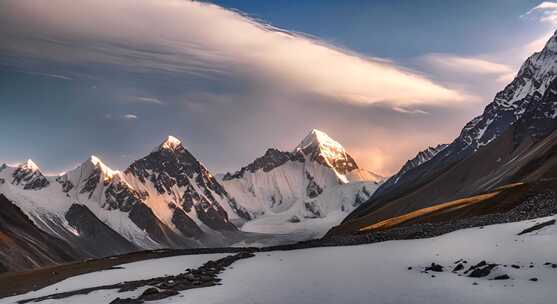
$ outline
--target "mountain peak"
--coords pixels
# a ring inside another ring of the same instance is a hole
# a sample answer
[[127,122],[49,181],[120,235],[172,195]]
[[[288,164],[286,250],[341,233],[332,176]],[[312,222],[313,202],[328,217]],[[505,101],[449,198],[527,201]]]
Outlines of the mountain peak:
[[48,186],[49,182],[43,175],[40,171],[39,167],[29,158],[25,163],[19,164],[12,174],[13,179],[12,184],[20,185],[21,184],[23,185],[23,189],[28,190],[38,190]]
[[178,139],[175,137],[171,135],[170,135],[158,146],[158,150],[165,149],[170,150],[174,150],[183,144],[182,143],[179,139]]
[[333,148],[337,150],[344,150],[341,144],[334,140],[324,132],[320,130],[316,129],[312,129],[311,131],[302,141],[295,149],[295,151],[304,150],[310,147],[324,147]]
[[29,159],[24,163],[20,165],[25,168],[33,171],[39,171],[39,166],[34,162],[30,159]]
[[92,155],[89,157],[89,161],[95,165],[104,165],[100,159],[97,156],[93,155]]
[[92,171],[96,169],[98,169],[104,174],[109,177],[111,177],[115,175],[115,174],[119,172],[110,168],[101,161],[97,156],[93,155],[92,155],[79,167],[82,172],[85,171],[85,172]]
[[353,170],[358,169],[358,167],[353,158],[347,153],[342,145],[330,137],[324,132],[317,129],[313,129],[294,150],[294,153],[300,153],[309,158],[329,167],[334,168],[337,173],[338,173],[341,180],[346,181],[345,174]]

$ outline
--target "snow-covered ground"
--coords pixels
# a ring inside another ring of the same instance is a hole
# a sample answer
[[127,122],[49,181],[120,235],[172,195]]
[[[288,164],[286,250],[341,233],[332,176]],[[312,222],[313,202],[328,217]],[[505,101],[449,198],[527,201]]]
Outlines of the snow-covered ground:
[[[97,286],[115,284],[125,281],[149,279],[154,277],[179,274],[188,268],[196,268],[208,261],[218,259],[228,255],[229,254],[217,254],[193,255],[169,257],[152,260],[147,260],[120,265],[115,269],[106,270],[75,276],[39,290],[15,297],[0,299],[0,303],[15,303],[19,300],[44,296],[56,293],[65,292]],[[117,297],[125,297],[126,294],[132,295],[138,292],[124,293],[116,294],[115,290],[93,292],[88,295],[79,295],[67,299],[42,301],[38,303],[79,303],[83,304],[92,303],[108,303]]]
[[[185,291],[179,296],[152,303],[216,304],[225,303],[263,303],[267,304],[302,303],[444,303],[554,303],[557,298],[557,270],[543,264],[547,262],[557,263],[557,226],[553,225],[534,232],[518,236],[519,232],[535,224],[555,217],[462,230],[431,239],[393,241],[357,246],[318,248],[291,251],[259,253],[255,257],[236,262],[221,275],[223,285]],[[487,278],[471,278],[448,272],[424,274],[420,271],[433,262],[452,267],[455,260],[466,259],[469,266],[484,260],[492,263],[521,265],[520,269],[497,267]],[[128,264],[125,271],[129,271],[129,280],[166,273],[162,265],[177,264],[177,271],[187,268],[186,264],[200,264],[211,257],[206,255],[177,257]],[[92,274],[82,275],[36,292],[17,297],[19,299],[50,293],[56,288],[67,290],[75,287],[76,282],[82,281],[92,283],[94,277],[99,278],[98,286],[109,281],[125,279],[119,269]],[[108,303],[107,299],[137,295],[143,290],[118,295],[115,291],[103,291],[56,301],[45,301],[40,303]],[[500,281],[489,280],[502,272],[508,274],[512,279]],[[11,303],[17,298],[5,298],[0,303]],[[535,277],[537,282],[529,281]],[[535,267],[529,268],[531,262]]]

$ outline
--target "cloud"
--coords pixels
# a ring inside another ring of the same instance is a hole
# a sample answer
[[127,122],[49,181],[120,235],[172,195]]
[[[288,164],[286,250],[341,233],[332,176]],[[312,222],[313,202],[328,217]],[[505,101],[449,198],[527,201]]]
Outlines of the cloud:
[[549,23],[553,25],[557,25],[557,3],[551,2],[543,2],[536,6],[521,16],[523,18],[532,18],[536,19],[540,21]]
[[[10,39],[9,43],[3,43],[0,50],[37,58],[46,57],[52,60],[82,64],[106,64],[119,66],[141,73],[152,71],[186,74],[201,79],[211,79],[229,77],[301,94],[313,94],[333,101],[358,104],[390,103],[397,106],[407,106],[415,104],[435,104],[439,105],[466,100],[467,96],[461,92],[441,85],[416,72],[401,67],[390,61],[365,57],[315,39],[292,33],[263,24],[240,14],[211,4],[179,0],[159,1],[152,0],[138,1],[125,0],[114,2],[56,0],[45,2],[13,0],[1,2],[0,17],[8,24],[0,32]],[[157,98],[141,97],[143,102],[161,103]]]
[[108,113],[104,115],[104,118],[108,120],[118,119],[127,120],[135,120],[139,118],[137,115],[133,114],[126,114],[119,116],[115,116],[109,113]]
[[531,54],[535,52],[538,52],[543,49],[548,40],[552,35],[554,33],[550,32],[549,32],[534,40],[526,44],[524,48],[528,54]]
[[157,98],[151,97],[137,96],[133,96],[131,97],[133,101],[140,102],[148,103],[161,105],[165,105],[165,103],[159,99]]
[[514,78],[516,72],[514,68],[508,65],[481,58],[461,56],[452,54],[433,53],[423,56],[423,60],[429,65],[438,70],[443,70],[441,71],[463,74],[485,75],[496,76],[496,81],[505,83]]
[[56,74],[50,73],[46,73],[31,71],[18,71],[16,72],[26,73],[24,74],[34,75],[52,78],[64,80],[73,80],[73,79],[67,76]]
[[393,107],[392,109],[395,111],[402,113],[409,114],[428,114],[430,113],[419,109],[408,109],[400,107]]
[[138,116],[133,114],[127,114],[123,115],[123,118],[127,120],[133,120],[138,119]]
[[531,19],[536,20],[540,22],[548,24],[550,27],[547,32],[544,33],[539,37],[533,40],[526,45],[524,49],[530,53],[536,52],[541,50],[545,45],[549,38],[556,33],[554,27],[557,26],[557,3],[553,2],[542,2],[542,3],[534,7],[520,17],[526,19]]

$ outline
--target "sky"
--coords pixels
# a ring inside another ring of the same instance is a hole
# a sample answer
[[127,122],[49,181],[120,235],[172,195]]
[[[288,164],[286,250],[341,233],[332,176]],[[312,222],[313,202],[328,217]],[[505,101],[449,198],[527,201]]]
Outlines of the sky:
[[47,173],[55,174],[73,168],[93,154],[113,169],[124,169],[134,160],[146,155],[169,135],[180,138],[186,147],[213,172],[233,171],[261,156],[269,147],[291,150],[314,128],[324,131],[343,145],[362,167],[384,175],[394,174],[409,158],[428,146],[452,142],[467,121],[480,114],[496,93],[512,80],[523,61],[534,52],[540,50],[557,26],[557,3],[520,0],[482,1],[228,1],[145,0],[137,1],[3,0],[0,5],[0,161],[12,164],[31,158]]

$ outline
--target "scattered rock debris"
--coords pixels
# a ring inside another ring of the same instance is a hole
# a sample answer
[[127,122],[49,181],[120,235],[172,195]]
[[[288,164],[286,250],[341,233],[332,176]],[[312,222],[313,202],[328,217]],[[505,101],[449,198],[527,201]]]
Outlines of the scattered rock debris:
[[547,226],[553,225],[557,222],[555,221],[557,220],[553,219],[551,220],[537,224],[518,233],[518,235],[522,235],[528,233],[538,230],[539,230]]
[[431,266],[425,268],[426,273],[428,271],[439,272],[443,272],[443,266],[435,263],[431,263]]
[[120,292],[124,292],[136,290],[142,287],[148,287],[138,298],[117,298],[110,302],[110,304],[141,304],[147,301],[159,300],[178,295],[180,291],[189,289],[213,286],[218,285],[222,279],[217,276],[233,263],[238,260],[253,257],[255,254],[248,252],[241,252],[234,255],[230,255],[217,260],[211,260],[196,269],[186,269],[185,272],[175,275],[158,277],[146,280],[128,281],[110,285],[106,285],[66,292],[53,294],[41,297],[23,300],[19,301],[18,304],[23,304],[31,302],[38,302],[50,299],[60,299],[83,294],[87,294],[94,291],[101,290],[116,289]]
[[[460,259],[454,262],[454,265],[444,266],[433,261],[430,266],[425,266],[421,272],[426,274],[430,272],[441,272],[446,271],[454,274],[458,276],[466,276],[472,278],[484,278],[490,280],[515,280],[508,274],[500,272],[504,269],[510,266],[506,264],[502,265],[503,264],[491,263],[483,260],[465,270],[465,263],[468,263],[464,259]],[[533,262],[529,262],[528,266],[521,266],[517,264],[513,264],[509,265],[514,269],[519,269],[526,270],[536,268],[536,263]],[[550,262],[546,262],[542,265],[548,268],[557,269],[557,263]],[[533,277],[528,280],[537,283],[539,278]],[[504,286],[514,287],[514,283],[509,285],[505,284]],[[430,277],[434,278],[437,276],[431,273]],[[407,270],[411,270],[415,267],[410,266]],[[473,282],[473,285],[478,285],[478,282]],[[497,271],[494,272],[495,268]],[[542,264],[540,263],[540,268]]]

